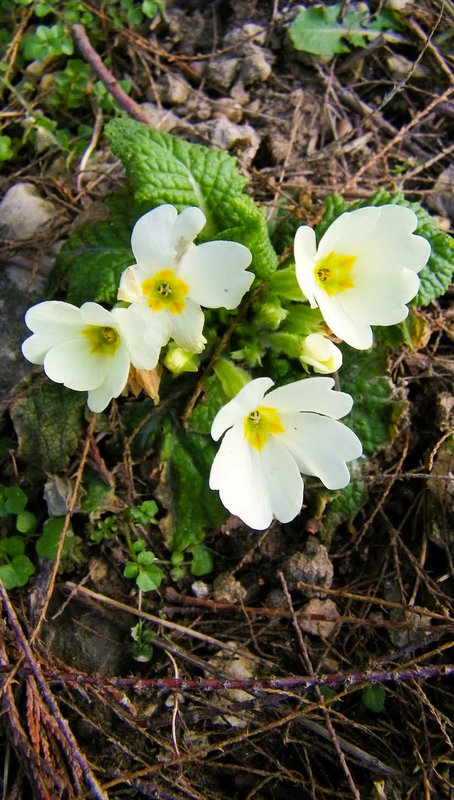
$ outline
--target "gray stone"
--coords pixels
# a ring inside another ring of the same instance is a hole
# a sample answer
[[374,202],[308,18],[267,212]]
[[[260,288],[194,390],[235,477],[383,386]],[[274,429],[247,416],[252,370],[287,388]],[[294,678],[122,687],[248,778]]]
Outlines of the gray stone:
[[49,223],[56,213],[53,203],[42,198],[39,192],[32,183],[15,183],[5,194],[0,204],[0,234],[3,238],[16,241],[33,237],[35,233],[42,230],[43,226]]
[[427,197],[427,204],[431,210],[448,217],[454,220],[454,165],[452,164],[439,175],[433,189]]
[[249,44],[242,61],[240,73],[244,86],[248,86],[252,84],[266,82],[270,75],[272,70],[272,65],[274,61],[274,56],[268,51],[253,44]]
[[[298,621],[301,628],[306,633],[326,639],[331,635],[336,627],[338,619],[340,615],[334,602],[329,599],[321,600],[317,598],[313,598],[302,608],[301,613],[298,617]],[[324,617],[324,619],[304,619],[304,615],[314,615]]]
[[6,400],[20,379],[26,375],[33,367],[22,355],[20,347],[25,338],[31,334],[24,322],[24,316],[27,309],[42,299],[44,291],[44,281],[39,276],[30,286],[30,272],[10,265],[5,271],[0,272],[0,312],[2,320],[2,335],[0,341],[0,401]]
[[[307,544],[304,552],[297,552],[287,559],[283,566],[283,572],[290,590],[299,589],[302,593],[308,597],[323,597],[325,593],[323,590],[331,586],[333,578],[333,566],[328,554],[326,547],[314,539],[310,539]],[[300,582],[307,583],[320,588],[319,590],[315,589],[310,589],[298,586]]]
[[217,88],[224,91],[228,91],[233,83],[238,69],[238,60],[236,57],[220,56],[210,60],[208,65],[207,72],[208,81]]

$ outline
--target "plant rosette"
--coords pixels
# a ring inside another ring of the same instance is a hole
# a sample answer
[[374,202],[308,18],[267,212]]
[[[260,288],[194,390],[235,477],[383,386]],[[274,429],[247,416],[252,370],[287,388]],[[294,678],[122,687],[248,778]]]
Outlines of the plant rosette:
[[133,307],[107,310],[97,303],[88,302],[78,308],[68,303],[59,301],[45,301],[30,308],[25,315],[26,326],[34,333],[22,343],[22,354],[34,364],[42,364],[48,378],[72,390],[88,392],[87,404],[92,412],[102,412],[111,400],[123,391],[127,383],[131,363],[138,369],[154,369],[159,357],[159,350],[148,340],[146,326]]
[[261,530],[269,527],[274,517],[285,524],[297,516],[302,507],[304,486],[301,474],[318,477],[328,489],[341,489],[349,483],[350,475],[346,463],[362,455],[362,445],[356,434],[338,420],[351,411],[353,400],[349,394],[332,390],[335,381],[331,378],[307,378],[267,392],[274,383],[269,377],[253,379],[241,389],[235,397],[218,412],[212,424],[211,435],[216,441],[225,434],[212,465],[209,482],[210,488],[218,491],[223,505],[251,528]]
[[372,325],[388,326],[400,322],[408,316],[407,304],[417,295],[420,284],[418,274],[428,260],[432,248],[426,238],[413,233],[417,226],[417,217],[411,209],[398,205],[388,204],[383,206],[367,207],[344,213],[332,223],[316,247],[315,231],[303,225],[296,232],[294,244],[296,276],[303,293],[313,308],[318,306],[326,323],[335,335],[357,349],[368,349],[373,343]]
[[174,206],[167,204],[157,207],[139,218],[132,231],[131,244],[136,263],[125,270],[121,277],[117,299],[133,304],[147,324],[150,338],[155,348],[160,348],[173,338],[180,347],[192,353],[201,352],[207,342],[203,334],[204,316],[201,307],[235,309],[254,280],[254,274],[245,270],[253,258],[248,248],[236,242],[217,240],[195,245],[193,240],[206,224],[205,214],[197,207],[187,207],[179,214]]

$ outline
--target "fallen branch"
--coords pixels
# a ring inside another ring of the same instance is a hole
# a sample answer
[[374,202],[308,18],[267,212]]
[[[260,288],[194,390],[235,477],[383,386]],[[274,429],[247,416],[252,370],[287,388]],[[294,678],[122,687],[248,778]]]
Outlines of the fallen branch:
[[148,118],[142,109],[134,100],[129,97],[118,82],[104,64],[101,58],[92,46],[87,36],[84,26],[78,23],[73,25],[72,30],[73,36],[78,46],[81,53],[85,59],[91,66],[107,89],[123,109],[135,119],[146,124],[150,124]]

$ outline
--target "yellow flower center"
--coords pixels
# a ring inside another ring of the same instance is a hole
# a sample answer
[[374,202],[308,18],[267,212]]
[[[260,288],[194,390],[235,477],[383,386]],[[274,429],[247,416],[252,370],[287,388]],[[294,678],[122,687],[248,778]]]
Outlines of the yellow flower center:
[[158,272],[151,278],[145,280],[142,284],[142,291],[147,297],[147,303],[152,310],[159,311],[164,308],[171,313],[181,314],[184,308],[185,302],[185,297],[188,293],[189,287],[183,280],[179,279],[171,269],[165,269]]
[[106,326],[100,326],[90,325],[81,332],[89,339],[90,345],[90,352],[102,355],[114,356],[121,342],[121,338],[116,329]]
[[251,445],[258,450],[262,449],[270,433],[275,434],[286,432],[276,409],[260,406],[254,410],[245,418],[244,423],[245,436]]
[[319,261],[316,265],[314,271],[316,281],[326,293],[330,296],[354,287],[354,283],[350,274],[353,266],[356,260],[355,256],[339,254],[331,251],[327,256]]

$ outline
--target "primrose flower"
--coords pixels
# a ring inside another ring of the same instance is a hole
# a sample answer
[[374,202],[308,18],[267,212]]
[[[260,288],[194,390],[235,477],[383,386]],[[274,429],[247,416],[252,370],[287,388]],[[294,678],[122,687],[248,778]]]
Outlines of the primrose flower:
[[378,207],[367,207],[344,213],[335,220],[324,234],[317,248],[314,230],[304,225],[297,230],[294,243],[296,274],[301,289],[313,308],[318,306],[329,328],[340,338],[357,349],[367,349],[373,344],[371,325],[391,325],[402,321],[408,314],[407,303],[417,294],[419,287],[418,273],[426,263],[430,255],[430,244],[426,239],[413,233],[417,225],[417,218],[413,211],[403,206],[389,204]]
[[273,516],[282,522],[289,522],[300,512],[303,499],[303,481],[300,473],[318,477],[328,489],[341,489],[349,483],[350,475],[345,462],[358,458],[362,452],[362,445],[356,435],[338,420],[350,411],[353,403],[350,395],[332,390],[334,379],[317,377],[304,379],[273,390],[264,396],[273,384],[271,378],[258,378],[245,385],[232,400],[219,411],[212,424],[211,435],[216,441],[225,433],[219,450],[213,462],[209,482],[210,488],[219,490],[220,498],[225,507],[252,528],[261,530],[270,526]]
[[202,352],[206,341],[202,333],[204,317],[201,307],[234,309],[239,303],[252,283],[255,275],[245,270],[253,258],[248,248],[238,243],[229,241],[212,241],[197,245],[192,242],[207,222],[205,216],[199,208],[189,206],[179,214],[173,206],[166,204],[158,207],[145,214],[137,221],[132,232],[131,245],[137,263],[126,269],[121,278],[118,299],[135,304],[149,326],[149,334],[154,340],[156,346],[161,347],[172,337],[181,348],[193,352]]
[[74,390],[88,392],[88,406],[94,412],[101,412],[113,398],[121,393],[127,382],[131,363],[139,369],[154,369],[159,357],[159,349],[150,345],[147,336],[147,329],[140,317],[132,308],[116,308],[109,312],[97,303],[88,302],[78,308],[66,302],[54,301],[44,301],[30,308],[25,315],[25,323],[34,334],[22,343],[22,354],[34,364],[43,364],[46,375],[52,380]]
[[315,373],[326,374],[334,372],[338,370],[342,364],[343,358],[340,350],[330,339],[319,333],[312,333],[305,337],[302,343],[301,350],[300,360],[303,366],[307,365],[313,367]]

